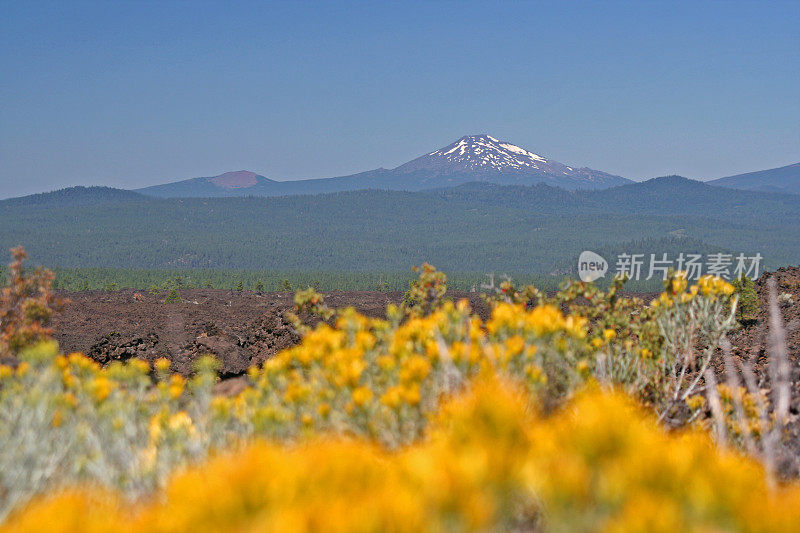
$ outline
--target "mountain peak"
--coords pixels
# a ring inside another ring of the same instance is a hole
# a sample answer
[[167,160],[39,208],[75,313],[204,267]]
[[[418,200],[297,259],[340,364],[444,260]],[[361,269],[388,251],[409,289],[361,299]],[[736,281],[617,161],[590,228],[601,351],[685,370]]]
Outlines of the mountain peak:
[[586,168],[574,168],[552,160],[507,141],[503,141],[486,133],[464,136],[449,145],[424,155],[396,168],[393,172],[399,175],[416,174],[428,174],[428,181],[439,177],[444,178],[444,185],[460,182],[467,178],[473,181],[492,181],[505,184],[527,184],[543,182],[569,189],[584,188],[588,189],[601,188],[629,183],[627,179]]
[[265,180],[272,181],[253,172],[244,170],[227,172],[220,175],[208,178],[208,181],[219,187],[226,189],[234,189],[251,187],[257,184],[261,180]]
[[453,163],[461,163],[467,168],[473,170],[518,170],[528,168],[539,169],[539,163],[546,163],[547,159],[509,142],[501,141],[487,134],[480,135],[467,135],[450,145],[429,154],[431,156],[440,156]]
[[434,168],[443,169],[448,166],[451,171],[494,171],[499,172],[533,170],[542,170],[539,165],[547,163],[546,159],[509,142],[501,141],[489,134],[466,135],[451,144],[397,168],[400,172],[417,170],[423,168]]
[[473,135],[466,135],[457,140],[456,142],[467,141],[473,141],[492,142],[496,143],[500,142],[499,140],[486,133],[481,134]]

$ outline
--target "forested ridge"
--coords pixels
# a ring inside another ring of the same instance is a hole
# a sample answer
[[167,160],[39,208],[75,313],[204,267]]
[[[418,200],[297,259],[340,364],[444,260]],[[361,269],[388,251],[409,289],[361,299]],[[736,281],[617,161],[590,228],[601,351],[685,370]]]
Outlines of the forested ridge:
[[795,196],[724,189],[674,176],[605,190],[569,192],[545,185],[526,187],[475,183],[437,191],[409,192],[368,190],[340,193],[263,198],[156,199],[134,193],[103,188],[62,191],[0,202],[0,246],[25,245],[35,263],[67,268],[92,267],[158,269],[235,269],[276,271],[404,272],[412,265],[428,261],[452,272],[513,272],[535,274],[567,274],[583,249],[625,252],[637,246],[640,251],[658,253],[681,249],[684,243],[695,250],[762,253],[766,267],[800,263],[800,208]]

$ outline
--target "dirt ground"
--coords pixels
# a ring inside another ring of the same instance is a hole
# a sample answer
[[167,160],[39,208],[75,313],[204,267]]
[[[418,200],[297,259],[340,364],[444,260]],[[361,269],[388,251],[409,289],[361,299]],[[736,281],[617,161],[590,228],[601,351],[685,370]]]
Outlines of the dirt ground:
[[[181,290],[182,302],[166,303],[164,295],[155,295],[129,290],[113,292],[91,291],[61,295],[69,300],[53,324],[56,339],[64,352],[83,352],[102,364],[137,357],[151,362],[161,356],[172,360],[172,370],[185,374],[191,373],[194,359],[205,353],[214,353],[222,362],[221,375],[226,378],[242,374],[251,366],[262,362],[281,350],[299,342],[299,335],[283,317],[283,312],[293,309],[293,294],[241,292],[209,289]],[[328,305],[335,308],[351,306],[367,316],[384,316],[388,303],[400,303],[403,293],[360,292],[324,292]],[[485,315],[488,310],[478,294],[458,293],[448,295],[454,298],[468,298],[478,313]]]
[[800,364],[800,266],[791,268],[781,268],[773,273],[766,273],[755,282],[756,290],[759,296],[760,308],[755,322],[739,329],[730,336],[734,354],[757,365],[763,365],[767,358],[767,339],[769,319],[768,308],[768,280],[774,278],[776,282],[776,292],[778,296],[778,305],[786,332],[786,337],[790,358]]

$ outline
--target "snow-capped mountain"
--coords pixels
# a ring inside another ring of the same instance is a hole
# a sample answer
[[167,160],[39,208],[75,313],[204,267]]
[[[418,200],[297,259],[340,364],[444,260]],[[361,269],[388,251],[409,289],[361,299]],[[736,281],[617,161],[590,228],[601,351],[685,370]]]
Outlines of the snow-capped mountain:
[[396,169],[401,172],[413,171],[423,169],[436,170],[445,169],[449,171],[464,171],[489,170],[501,172],[511,170],[530,169],[540,169],[539,165],[548,165],[548,160],[534,153],[507,142],[502,142],[489,135],[466,136],[447,146],[404,164]]
[[487,134],[465,136],[445,147],[415,159],[396,168],[394,172],[405,173],[427,171],[439,176],[468,174],[474,176],[477,181],[525,184],[542,181],[569,189],[582,188],[603,188],[630,183],[630,180],[606,173],[587,168],[574,168],[547,158],[509,142],[500,140]]
[[415,191],[450,187],[477,181],[508,185],[529,185],[544,183],[566,189],[600,189],[632,183],[625,178],[586,168],[575,168],[547,158],[508,142],[484,134],[466,136],[443,148],[431,152],[393,169],[378,169],[341,177],[286,181],[275,181],[248,171],[238,171],[207,178],[195,178],[137,190],[145,194],[164,197],[269,196],[338,192],[365,189],[377,189]]

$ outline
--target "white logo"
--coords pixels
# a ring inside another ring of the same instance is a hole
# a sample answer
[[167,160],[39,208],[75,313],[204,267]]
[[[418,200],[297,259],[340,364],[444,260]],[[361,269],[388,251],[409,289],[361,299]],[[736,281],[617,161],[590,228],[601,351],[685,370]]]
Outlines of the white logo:
[[579,255],[578,266],[578,273],[581,280],[585,282],[592,282],[600,278],[604,277],[608,269],[608,262],[601,256],[591,251],[584,251]]

